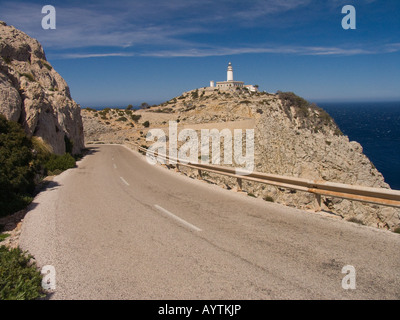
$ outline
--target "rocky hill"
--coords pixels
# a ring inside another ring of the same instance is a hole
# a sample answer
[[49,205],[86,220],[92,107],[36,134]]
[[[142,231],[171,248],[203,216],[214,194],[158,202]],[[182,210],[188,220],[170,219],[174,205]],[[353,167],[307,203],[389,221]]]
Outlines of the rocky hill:
[[[54,69],[46,59],[44,51],[39,42],[13,27],[0,22],[0,113],[5,115],[8,119],[21,123],[28,135],[40,137],[52,147],[54,153],[61,154],[70,151],[75,154],[80,153],[84,145],[83,126],[79,107],[71,97],[69,88],[64,80]],[[67,150],[72,145],[72,150]]]
[[[168,135],[168,120],[176,120],[179,124],[179,128],[191,128],[198,131],[203,128],[254,129],[255,137],[255,171],[318,180],[323,180],[363,186],[389,188],[382,175],[363,153],[362,145],[345,137],[332,118],[322,109],[291,93],[268,94],[264,93],[250,93],[245,90],[237,90],[228,92],[206,89],[196,89],[157,106],[136,110],[125,110],[107,109],[102,111],[82,110],[86,141],[110,143],[136,142],[141,145],[151,145],[145,139],[147,131],[152,128],[163,128]],[[400,224],[400,211],[393,208],[335,198],[323,197],[322,209],[337,217],[380,228],[393,229]],[[307,193],[254,183],[244,183],[242,188],[250,194],[267,200],[304,209],[312,209],[314,197]],[[206,174],[207,180],[227,188],[235,188],[235,180],[220,175]],[[197,172],[181,167],[184,174],[195,177]]]

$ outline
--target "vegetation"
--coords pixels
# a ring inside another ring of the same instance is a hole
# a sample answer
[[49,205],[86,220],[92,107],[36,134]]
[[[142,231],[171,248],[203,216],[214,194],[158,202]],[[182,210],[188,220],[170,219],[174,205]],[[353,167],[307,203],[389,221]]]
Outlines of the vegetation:
[[136,115],[132,114],[131,117],[132,120],[136,122],[138,122],[141,118],[143,116],[139,115]]
[[[326,111],[314,104],[309,103],[308,101],[298,96],[292,92],[284,92],[278,91],[277,93],[282,103],[285,112],[289,119],[299,118],[303,128],[311,127],[310,125],[311,120],[314,125],[314,132],[316,133],[325,131],[325,127],[329,127],[334,130],[334,135],[342,135],[342,133],[338,127],[335,123],[333,119]],[[292,114],[291,107],[295,107],[295,114]]]
[[27,78],[30,82],[34,82],[35,80],[34,76],[30,73],[23,73],[19,75],[22,76],[23,76]]
[[150,125],[149,121],[145,121],[143,124],[144,127],[148,128]]
[[30,262],[32,257],[25,252],[23,252],[18,248],[9,250],[4,246],[0,246],[0,300],[31,300],[44,297],[44,293],[41,286],[42,277],[35,264]]
[[50,158],[48,160],[45,164],[45,168],[46,168],[48,173],[51,174],[56,174],[61,173],[61,172],[71,168],[74,168],[76,164],[75,158],[70,154],[68,153],[63,154],[65,155],[59,155],[51,154]]
[[198,93],[198,89],[196,89],[196,90],[191,92],[191,95],[192,99],[197,99],[199,97]]
[[0,216],[10,214],[23,208],[32,201],[31,195],[34,190],[34,171],[31,164],[33,160],[32,147],[32,141],[28,139],[21,127],[17,123],[8,121],[4,116],[0,115],[0,207],[2,208]]
[[50,66],[47,62],[42,60],[43,65],[50,71],[53,69],[52,66]]
[[6,57],[2,56],[3,61],[7,64],[11,64],[11,59],[8,57]]
[[75,166],[75,158],[71,155],[73,143],[68,137],[65,137],[66,149],[67,154],[61,155],[54,155],[50,147],[38,137],[28,138],[22,128],[17,122],[9,121],[2,115],[0,115],[0,209],[1,207],[0,216],[5,216],[11,214],[24,208],[32,201],[36,183],[39,180],[49,173],[58,173]]
[[120,121],[125,122],[129,120],[124,116],[122,116],[117,119],[116,120],[116,121]]
[[239,102],[241,103],[239,104],[249,104],[252,102],[248,100],[244,100]]
[[347,221],[355,223],[362,225],[364,225],[363,221],[359,219],[354,217],[351,217],[347,219]]
[[274,202],[274,199],[270,196],[265,196],[263,199],[268,202]]
[[10,234],[9,234],[3,233],[5,234],[0,234],[0,242],[4,241],[6,238],[10,236]]

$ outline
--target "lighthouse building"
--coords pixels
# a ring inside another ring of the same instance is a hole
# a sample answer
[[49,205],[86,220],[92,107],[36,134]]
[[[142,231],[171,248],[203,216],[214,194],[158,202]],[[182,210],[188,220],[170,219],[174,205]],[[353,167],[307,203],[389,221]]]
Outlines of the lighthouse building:
[[238,88],[236,87],[243,88],[244,86],[244,82],[240,81],[234,81],[233,74],[233,68],[231,62],[229,62],[227,72],[227,81],[216,82],[216,88],[224,90],[234,89]]

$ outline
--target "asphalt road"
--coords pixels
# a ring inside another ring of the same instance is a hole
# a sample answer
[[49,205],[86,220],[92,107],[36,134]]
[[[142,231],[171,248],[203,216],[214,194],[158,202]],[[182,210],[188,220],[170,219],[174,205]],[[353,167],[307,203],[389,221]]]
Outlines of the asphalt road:
[[[50,299],[400,299],[400,235],[287,207],[257,199],[183,176],[159,166],[150,166],[142,156],[122,146],[100,145],[91,147],[92,152],[79,162],[77,168],[69,170],[56,177],[48,189],[37,196],[23,222],[20,246],[34,255],[40,267],[50,265],[55,267],[56,288]],[[352,265],[355,271],[355,289],[344,289],[342,267]]]

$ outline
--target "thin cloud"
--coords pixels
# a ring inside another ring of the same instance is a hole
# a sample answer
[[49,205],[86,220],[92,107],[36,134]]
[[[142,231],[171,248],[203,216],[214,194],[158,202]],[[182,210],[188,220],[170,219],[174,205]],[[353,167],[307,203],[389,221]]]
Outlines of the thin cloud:
[[395,43],[386,46],[381,50],[377,50],[357,48],[324,47],[306,46],[296,46],[290,47],[286,46],[254,47],[231,48],[227,47],[201,48],[196,49],[192,48],[187,48],[175,50],[156,50],[144,52],[126,53],[121,52],[107,53],[71,53],[55,55],[52,56],[53,59],[78,59],[87,58],[110,57],[126,57],[139,56],[164,58],[187,57],[196,58],[218,56],[227,56],[247,54],[277,54],[298,55],[321,56],[335,56],[367,55],[376,54],[398,52],[400,51],[400,43]]
[[70,59],[80,59],[95,58],[114,57],[131,57],[137,55],[133,53],[90,53],[86,54],[74,53],[68,53],[66,54],[54,55],[53,58]]

